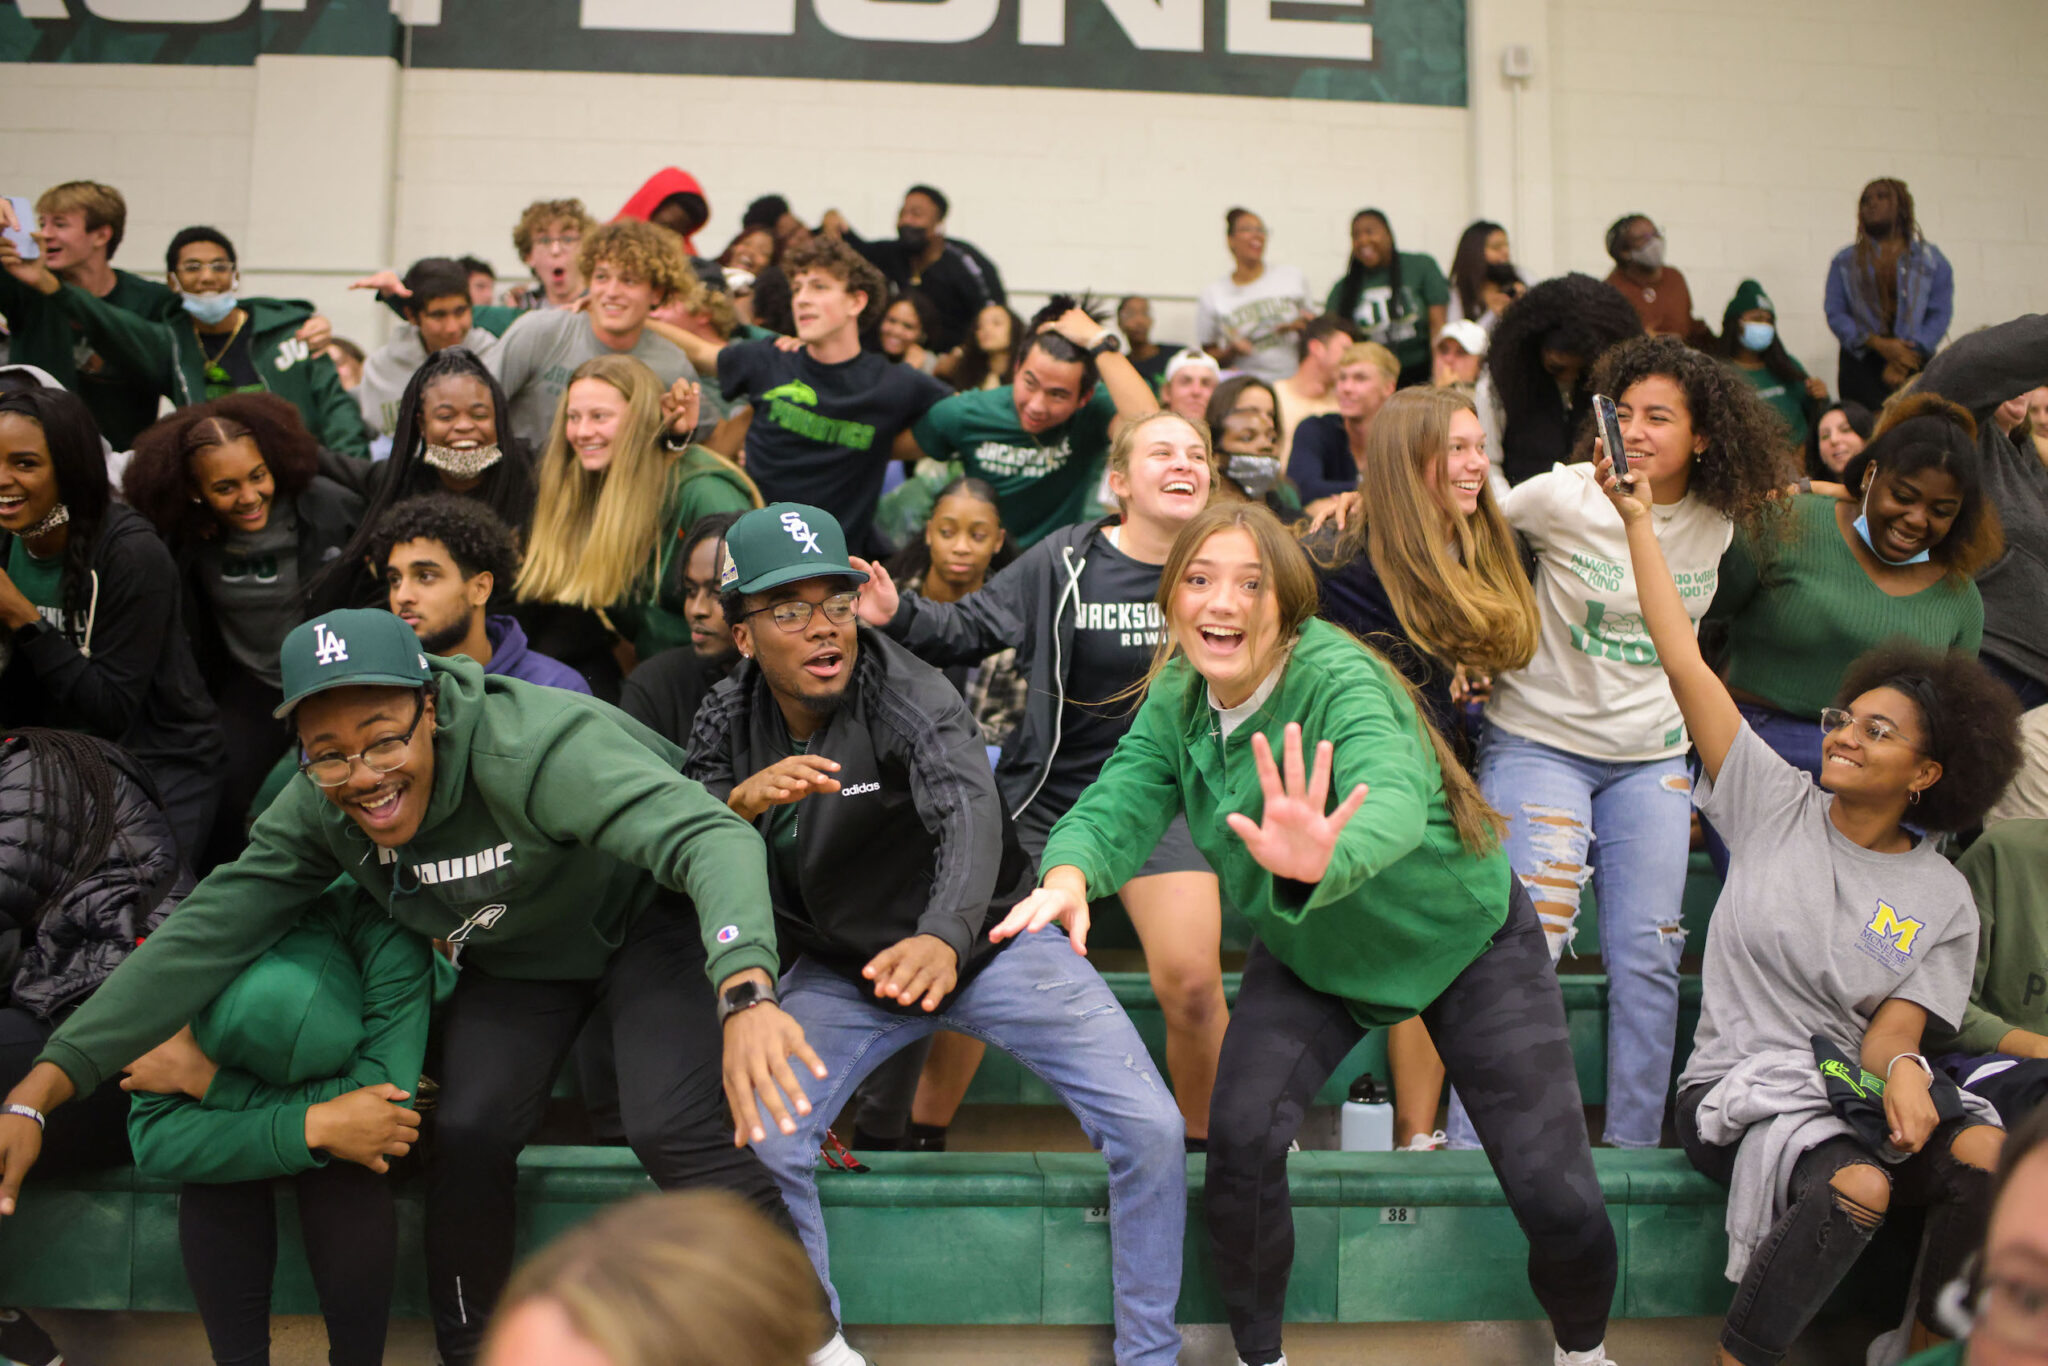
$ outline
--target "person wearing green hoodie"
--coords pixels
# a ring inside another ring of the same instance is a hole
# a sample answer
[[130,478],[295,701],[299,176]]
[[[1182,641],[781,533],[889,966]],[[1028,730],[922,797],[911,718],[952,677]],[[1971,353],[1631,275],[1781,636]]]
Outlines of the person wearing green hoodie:
[[1789,352],[1777,328],[1775,305],[1757,281],[1747,278],[1740,283],[1724,311],[1722,333],[1712,349],[1748,384],[1785,425],[1790,451],[1804,450],[1810,428],[1830,395],[1825,381],[1808,373]]
[[1420,1015],[1439,1048],[1530,1246],[1529,1280],[1555,1332],[1557,1366],[1611,1366],[1602,1344],[1617,1274],[1617,1248],[1591,1158],[1559,989],[1535,910],[1500,845],[1502,822],[1420,710],[1413,690],[1383,656],[1317,617],[1317,576],[1305,552],[1263,503],[1222,503],[1210,506],[1181,529],[1160,578],[1159,604],[1170,639],[1135,721],[1096,780],[1053,828],[1040,860],[1041,884],[990,936],[999,940],[1061,921],[1084,953],[1090,900],[1130,879],[1173,817],[1184,812],[1194,843],[1256,932],[1220,1057],[1211,1107],[1204,1204],[1214,1264],[1240,1362],[1253,1366],[1282,1362],[1282,1320],[1294,1244],[1286,1168],[1288,1150],[1314,1093],[1367,1031]]
[[231,241],[212,227],[187,227],[174,236],[165,256],[168,277],[176,287],[185,317],[158,321],[129,312],[51,274],[39,261],[22,261],[11,249],[0,252],[0,265],[18,282],[48,298],[92,345],[132,376],[181,408],[236,392],[267,389],[291,401],[324,447],[367,460],[370,435],[354,399],[343,389],[331,359],[300,336],[315,310],[308,301],[240,297],[237,259]]
[[283,703],[303,750],[302,773],[255,824],[247,851],[203,880],[179,910],[52,1038],[0,1113],[0,1218],[13,1213],[22,1181],[40,1151],[42,1114],[172,1036],[299,923],[334,878],[346,872],[405,930],[446,943],[462,973],[443,1015],[436,1140],[427,1165],[426,1245],[431,1303],[441,1357],[452,1366],[474,1361],[488,1312],[511,1270],[518,1154],[536,1129],[552,1083],[582,1022],[600,1007],[612,1025],[628,1140],[659,1186],[712,1185],[735,1189],[791,1228],[771,1176],[741,1141],[770,1122],[791,1133],[795,1123],[779,1097],[794,1088],[793,1053],[814,1076],[823,1073],[799,1026],[772,1003],[776,950],[761,837],[681,772],[684,752],[613,709],[579,694],[491,676],[469,659],[430,659],[398,616],[376,609],[331,611],[294,629],[282,645]]
[[421,1076],[438,968],[452,979],[453,971],[423,937],[404,929],[350,879],[333,883],[280,940],[242,972],[178,1034],[131,1065],[123,1087],[135,1094],[127,1125],[137,1167],[144,1175],[179,1180],[178,1221],[184,1267],[216,1362],[261,1361],[269,1343],[271,1290],[278,1246],[275,1184],[289,1178],[335,1366],[376,1366],[383,1358],[396,1265],[397,1225],[389,1162],[410,1152],[420,1120],[409,1104]]
[[2025,818],[1992,822],[1955,864],[1969,884],[1977,910],[1980,928],[1970,1001],[1954,1031],[1929,1034],[1927,1047],[1963,1085],[1992,1101],[2004,1119],[2014,1122],[2048,1102],[2048,820]]

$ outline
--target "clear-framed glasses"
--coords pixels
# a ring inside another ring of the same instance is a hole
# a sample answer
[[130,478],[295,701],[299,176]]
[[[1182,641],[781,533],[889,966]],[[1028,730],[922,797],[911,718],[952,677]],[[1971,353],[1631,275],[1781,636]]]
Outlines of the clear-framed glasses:
[[231,278],[236,274],[237,268],[234,262],[227,260],[216,260],[212,261],[191,261],[181,262],[176,268],[176,273],[180,279],[197,280],[212,276],[218,278]]
[[298,769],[322,788],[334,788],[347,784],[357,759],[373,774],[384,774],[401,767],[406,761],[411,740],[423,718],[425,698],[423,693],[417,698],[415,716],[403,734],[382,738],[355,755],[329,755],[318,759],[302,760]]
[[580,233],[556,236],[537,236],[532,241],[537,248],[548,249],[558,247],[573,249],[579,246],[581,241]]
[[1857,718],[1849,711],[1838,708],[1826,708],[1820,713],[1819,724],[1824,735],[1830,735],[1846,726],[1854,724],[1860,737],[1868,743],[1877,744],[1894,741],[1915,749],[1891,723],[1879,718]]
[[816,607],[809,602],[798,600],[782,602],[745,613],[745,617],[767,613],[777,628],[784,632],[795,633],[804,630],[810,622],[814,610],[822,610],[827,621],[835,625],[844,625],[853,619],[860,594],[855,590],[832,596]]

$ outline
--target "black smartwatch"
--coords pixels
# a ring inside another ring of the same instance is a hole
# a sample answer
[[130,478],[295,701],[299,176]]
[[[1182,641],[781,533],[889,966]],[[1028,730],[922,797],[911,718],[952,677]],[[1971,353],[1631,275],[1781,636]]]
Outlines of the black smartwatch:
[[733,985],[720,995],[717,1011],[718,1023],[722,1026],[730,1016],[759,1005],[776,1003],[778,999],[772,985],[764,985],[757,981],[747,980]]
[[38,619],[24,624],[14,629],[11,640],[16,648],[24,648],[41,635],[52,629],[47,622],[39,617]]
[[1090,355],[1098,357],[1106,353],[1121,352],[1123,343],[1115,333],[1105,329],[1103,334],[1088,350]]

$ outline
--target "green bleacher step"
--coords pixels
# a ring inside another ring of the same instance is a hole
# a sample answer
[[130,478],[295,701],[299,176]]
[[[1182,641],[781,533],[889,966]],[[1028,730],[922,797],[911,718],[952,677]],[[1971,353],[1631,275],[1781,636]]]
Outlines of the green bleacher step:
[[[832,1242],[834,1274],[849,1322],[941,1324],[1108,1323],[1111,1315],[1106,1169],[1096,1154],[940,1154],[872,1154],[869,1173],[822,1172],[818,1181]],[[1472,1321],[1539,1317],[1525,1278],[1528,1248],[1482,1155],[1302,1152],[1288,1162],[1298,1241],[1287,1316],[1301,1322]],[[192,1312],[177,1240],[177,1186],[122,1170],[86,1177],[28,1183],[18,1215],[0,1224],[0,1303],[26,1307]],[[1600,1151],[1593,1154],[1622,1258],[1613,1311],[1620,1317],[1713,1316],[1724,1312],[1733,1290],[1720,1276],[1726,1253],[1722,1194],[1673,1150]],[[521,1156],[518,1248],[527,1252],[608,1204],[653,1189],[629,1149],[534,1147]],[[1895,1317],[1910,1271],[1913,1231],[1903,1219],[1882,1233],[1831,1309]],[[1190,1197],[1180,1321],[1222,1321],[1202,1220],[1203,1158],[1188,1158]],[[400,1249],[396,1315],[425,1314],[419,1185],[400,1184]],[[280,1187],[281,1230],[275,1313],[316,1313],[288,1185]]]

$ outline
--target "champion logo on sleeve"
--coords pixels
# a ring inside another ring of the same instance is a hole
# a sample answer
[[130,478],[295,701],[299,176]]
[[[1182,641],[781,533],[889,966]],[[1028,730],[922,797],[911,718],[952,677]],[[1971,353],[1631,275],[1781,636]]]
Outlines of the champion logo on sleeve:
[[720,944],[729,944],[734,942],[741,936],[738,926],[729,924],[719,929],[716,935],[716,941]]

